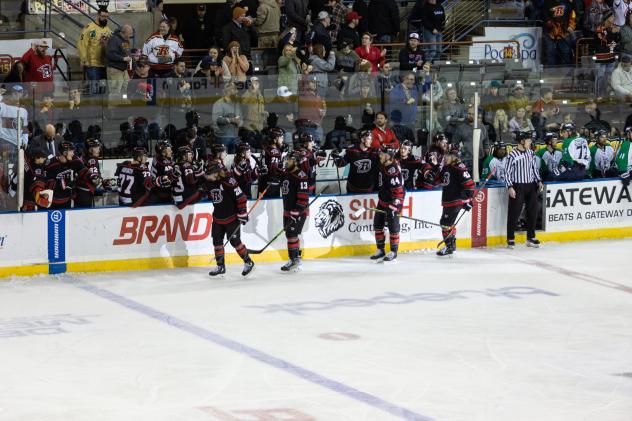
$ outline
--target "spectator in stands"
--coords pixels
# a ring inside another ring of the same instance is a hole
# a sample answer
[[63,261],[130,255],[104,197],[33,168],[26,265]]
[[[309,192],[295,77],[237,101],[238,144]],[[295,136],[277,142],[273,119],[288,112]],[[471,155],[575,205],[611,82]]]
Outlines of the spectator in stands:
[[355,50],[358,55],[361,59],[367,60],[371,64],[373,73],[377,73],[379,66],[384,62],[386,53],[386,49],[379,50],[379,48],[372,46],[373,36],[369,33],[363,33],[361,39],[362,46],[356,48]]
[[86,25],[81,31],[79,40],[77,43],[77,48],[84,73],[85,80],[91,81],[90,86],[90,90],[92,94],[97,94],[102,92],[98,81],[106,79],[106,69],[104,59],[106,55],[105,53],[109,39],[112,35],[112,31],[108,26],[108,20],[109,14],[106,8],[100,8],[97,14],[97,20]]
[[516,111],[520,108],[524,108],[526,109],[529,105],[529,98],[525,95],[524,88],[523,84],[517,84],[513,87],[512,94],[508,97],[507,104],[507,108],[512,116],[516,114]]
[[184,36],[186,40],[186,45],[187,49],[208,49],[214,42],[214,36],[207,12],[206,4],[198,4],[196,7],[195,15],[190,17],[185,23],[184,30]]
[[[467,110],[466,120],[457,126],[452,139],[452,144],[461,144],[461,158],[468,168],[472,169],[473,155],[473,140],[474,120],[475,108],[471,105]],[[479,123],[482,119],[482,109],[479,109],[479,122],[478,127],[481,131],[479,155],[479,159],[482,160],[489,154],[490,144],[487,130],[485,126]]]
[[308,0],[308,7],[310,11],[310,19],[313,24],[319,20],[318,16],[321,11],[327,11],[327,6],[328,0]]
[[396,138],[401,141],[408,140],[416,145],[417,143],[415,140],[415,134],[413,130],[409,126],[401,125],[402,119],[402,115],[400,110],[393,110],[390,117],[392,124],[391,128]]
[[550,115],[557,116],[560,112],[559,104],[553,97],[553,93],[552,89],[546,87],[541,89],[541,98],[536,101],[533,106],[532,109],[533,112],[541,112],[545,109],[550,109],[551,113]]
[[210,78],[212,86],[218,87],[225,81],[230,80],[231,76],[230,71],[224,61],[220,59],[220,52],[218,47],[211,47],[209,50],[209,55],[202,58],[199,66],[201,70],[203,63],[206,68],[199,76],[194,75],[194,77],[206,77]]
[[[267,111],[265,109],[265,100],[260,89],[260,82],[258,77],[254,76],[250,78],[247,89],[241,97],[241,103],[244,120],[243,121],[243,128],[256,134],[252,136],[257,137],[263,128],[268,115]],[[250,145],[256,147],[257,145]]]
[[329,28],[332,42],[335,46],[338,39],[338,35],[345,22],[347,14],[349,13],[349,9],[345,6],[342,0],[329,0],[328,5],[330,9],[331,23]]
[[241,7],[234,7],[232,14],[233,20],[224,25],[222,31],[222,39],[224,48],[226,51],[230,51],[230,44],[234,41],[238,42],[242,53],[250,60],[251,46],[251,39],[253,36],[251,27],[252,23],[252,20],[246,16],[246,10]]
[[576,21],[577,17],[571,1],[565,0],[545,0],[544,5],[544,28],[543,43],[545,51],[546,60],[546,64],[551,65],[572,65],[573,61],[575,42],[574,33],[576,26]]
[[29,50],[22,56],[20,60],[23,64],[25,68],[25,82],[37,82],[37,86],[33,90],[37,93],[42,95],[49,94],[54,90],[53,81],[53,72],[54,68],[51,56],[47,54],[49,47],[47,39],[41,39],[34,42]]
[[129,25],[123,25],[120,30],[115,31],[113,35],[109,38],[106,51],[107,61],[107,69],[108,89],[111,101],[113,95],[117,95],[127,90],[127,84],[129,80],[129,76],[128,69],[131,68],[132,57],[130,55],[130,39],[133,34],[133,28]]
[[[351,44],[346,40],[339,43],[339,48],[335,55],[335,69],[342,73],[351,73],[355,72],[358,68],[361,59],[353,49]],[[345,82],[347,77],[349,76],[345,76]]]
[[296,28],[295,34],[296,40],[298,46],[302,45],[305,39],[304,37],[308,26],[308,0],[285,0],[285,12],[287,16],[287,26]]
[[466,110],[461,99],[458,97],[456,88],[452,87],[446,88],[444,99],[438,109],[440,116],[439,120],[442,126],[447,129],[448,124],[451,123],[455,125],[464,120],[466,114]]
[[[321,125],[327,110],[326,102],[318,95],[317,88],[317,79],[313,76],[307,76],[307,80],[303,84],[303,89],[299,96],[298,106],[299,112],[299,120],[307,121],[313,124],[313,128],[308,124],[305,131],[309,132],[313,137],[315,144],[320,145],[322,137],[322,130]],[[300,128],[300,124],[297,124],[297,128]]]
[[25,71],[24,64],[20,60],[16,60],[12,65],[9,71],[5,77],[3,81],[4,84],[17,83],[21,83],[25,82]]
[[228,53],[224,56],[223,61],[226,65],[230,73],[230,75],[233,81],[245,82],[247,78],[246,75],[250,67],[249,61],[245,54],[240,53],[240,44],[236,41],[231,41],[228,46]]
[[400,110],[402,117],[402,124],[408,126],[414,131],[417,114],[417,106],[419,102],[419,91],[415,83],[415,74],[411,72],[404,73],[401,83],[397,85],[390,91],[389,98],[389,104],[388,111],[391,115],[393,111]]
[[169,18],[168,17],[168,21],[171,29],[171,33],[177,37],[182,45],[184,46],[185,44],[185,40],[181,30],[178,29],[178,20],[175,16],[173,16]]
[[212,108],[212,123],[215,134],[215,143],[222,144],[226,147],[228,153],[231,154],[235,153],[239,127],[242,127],[243,117],[240,105],[237,102],[237,93],[234,83],[227,83],[223,90],[223,96],[215,102]]
[[312,66],[311,74],[316,78],[318,89],[317,87],[318,95],[322,98],[327,98],[327,91],[329,86],[328,73],[334,70],[336,61],[334,51],[329,51],[328,57],[327,54],[326,47],[321,44],[315,44],[313,47],[313,52],[309,59]]
[[56,156],[59,150],[60,145],[63,140],[61,136],[57,135],[55,127],[51,124],[47,124],[44,129],[44,132],[40,135],[35,137],[29,141],[27,151],[38,149],[44,150],[50,158]]
[[296,55],[296,48],[289,44],[286,44],[283,48],[283,54],[278,59],[278,74],[277,83],[279,87],[284,86],[288,87],[290,92],[298,92],[298,79],[303,70],[303,67],[300,60]]
[[368,7],[369,31],[376,36],[376,43],[391,43],[398,35],[400,27],[399,14],[399,10],[394,0],[371,0]]
[[278,127],[283,129],[287,134],[295,129],[295,121],[298,115],[298,99],[296,93],[292,92],[287,86],[282,85],[277,88],[276,97],[267,103],[266,109],[269,113],[268,122],[268,127]]
[[360,36],[358,32],[358,27],[359,23],[362,18],[356,11],[351,11],[345,16],[346,25],[342,26],[339,31],[337,37],[337,47],[340,51],[342,48],[343,41],[350,45],[353,50],[360,46]]
[[352,75],[349,79],[348,95],[352,97],[358,95],[361,87],[365,85],[369,87],[369,96],[374,97],[376,96],[375,83],[376,77],[373,75],[371,63],[366,60],[361,60],[358,66],[358,71]]
[[443,6],[436,0],[426,0],[425,4],[422,5],[420,14],[423,33],[423,43],[433,43],[426,46],[426,60],[434,61],[439,58],[439,55],[442,49],[442,45],[437,44],[443,42],[443,33],[445,25],[445,12]]
[[172,71],[175,60],[183,54],[183,46],[178,37],[171,32],[170,24],[166,19],[160,22],[158,31],[150,35],[146,40],[142,49],[142,54],[146,55],[150,64],[150,71],[151,77],[163,77]]
[[620,44],[621,52],[622,56],[628,55],[628,56],[632,57],[632,10],[627,14],[626,24],[620,27]]
[[597,67],[597,72],[595,80],[595,93],[598,99],[606,95],[608,86],[608,77],[612,72],[616,64],[616,56],[615,51],[620,40],[620,28],[614,25],[614,15],[609,12],[604,17],[604,19],[595,32],[593,42]]
[[276,48],[279,40],[281,12],[278,0],[260,0],[256,16],[255,24],[258,29],[258,48]]
[[153,14],[153,23],[151,27],[154,28],[158,26],[160,22],[164,20],[168,21],[168,16],[165,14],[164,9],[164,4],[163,0],[155,0],[155,4],[152,10]]
[[318,12],[318,21],[313,27],[309,34],[307,43],[313,47],[318,44],[324,45],[325,50],[326,58],[332,50],[333,46],[331,38],[329,34],[330,18],[329,14],[325,11]]
[[155,105],[154,88],[153,84],[155,80],[150,79],[150,65],[146,58],[143,55],[140,60],[136,62],[134,73],[127,86],[127,96],[128,100],[142,100],[148,105]]
[[504,109],[498,109],[494,114],[493,121],[492,125],[496,134],[496,141],[507,143],[514,142],[513,134],[509,127],[509,120],[507,115]]
[[429,104],[431,100],[431,92],[432,94],[432,101],[436,103],[440,101],[444,94],[443,88],[436,76],[431,71],[431,61],[427,61],[423,63],[419,76],[418,76],[420,85],[421,83],[422,100],[424,104]]
[[347,121],[344,116],[336,116],[334,123],[334,129],[327,133],[324,145],[324,149],[330,150],[335,149],[340,150],[344,150],[352,144],[353,136],[355,130],[347,125]]
[[354,96],[350,96],[347,100],[351,118],[349,120],[348,124],[353,124],[360,127],[360,129],[365,129],[372,130],[376,112],[379,110],[378,98],[374,95],[370,95],[371,90],[375,88],[368,83],[362,83],[359,88],[358,94]]
[[381,111],[375,115],[374,127],[372,131],[372,142],[371,147],[379,149],[383,146],[386,146],[393,149],[399,149],[399,141],[392,130],[388,126],[388,118],[385,112]]
[[614,24],[620,27],[624,26],[626,23],[628,13],[632,10],[632,5],[630,0],[615,0],[612,2],[613,6],[613,10],[615,18]]
[[613,72],[611,78],[611,85],[617,97],[628,101],[632,101],[632,59],[630,56],[624,55],[616,69]]
[[409,71],[415,69],[421,69],[424,62],[424,54],[420,45],[420,37],[418,33],[410,33],[408,40],[408,44],[400,50],[399,55],[400,71]]
[[359,14],[363,19],[359,21],[357,28],[358,33],[363,34],[361,33],[369,32],[369,6],[370,0],[355,0],[352,7],[352,10]]
[[376,83],[376,92],[379,97],[384,93],[386,98],[390,92],[399,82],[399,76],[394,74],[392,71],[392,64],[387,62],[380,67],[380,71],[377,76]]
[[[526,108],[522,107],[517,109],[515,114],[513,118],[509,122],[509,128],[511,132],[531,131],[535,130],[531,120],[527,118],[526,113]],[[551,112],[548,108],[546,112]]]
[[486,92],[483,96],[481,101],[481,105],[484,110],[491,115],[499,109],[504,109],[506,105],[506,97],[500,95],[500,91],[501,85],[499,81],[493,80],[490,84]]
[[597,30],[597,28],[603,21],[605,17],[606,13],[612,13],[611,7],[603,0],[592,0],[592,4],[590,4],[587,14],[585,16],[583,28],[585,37],[593,37]]

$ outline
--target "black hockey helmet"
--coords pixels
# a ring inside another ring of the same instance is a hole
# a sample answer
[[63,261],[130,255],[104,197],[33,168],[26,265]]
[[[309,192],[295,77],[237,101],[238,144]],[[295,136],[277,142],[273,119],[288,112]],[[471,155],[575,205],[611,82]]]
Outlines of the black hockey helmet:
[[240,153],[242,154],[246,152],[251,150],[251,146],[246,142],[242,142],[237,145],[237,151],[238,155]]
[[358,139],[361,140],[362,140],[372,135],[372,131],[367,129],[363,129],[358,132]]
[[88,149],[96,147],[100,147],[102,146],[101,142],[97,139],[93,138],[87,138],[85,142],[86,148]]
[[305,145],[311,142],[313,142],[313,136],[309,133],[305,132],[301,132],[298,137],[298,143],[302,145]]
[[222,144],[216,144],[218,143],[211,145],[211,150],[213,155],[216,156],[221,153],[226,152],[226,146]]
[[192,111],[188,111],[185,115],[186,124],[190,126],[194,125],[198,125],[200,117],[199,113],[195,110],[190,110]]
[[29,155],[32,160],[39,158],[47,158],[48,156],[47,152],[41,148],[31,148],[29,151]]
[[548,143],[559,138],[559,135],[555,132],[546,132],[544,136],[544,139],[545,143]]
[[507,147],[507,146],[504,142],[500,141],[493,143],[493,150],[504,149],[502,148],[506,149]]
[[389,159],[394,159],[398,151],[397,149],[392,148],[387,145],[383,145],[381,149],[380,148],[380,152],[389,156],[391,158]]
[[560,131],[560,132],[565,131],[574,132],[576,129],[575,123],[571,122],[570,123],[566,123],[561,126]]
[[400,147],[407,147],[411,149],[412,149],[413,145],[411,141],[407,139],[404,139],[401,143]]
[[459,144],[457,143],[451,143],[450,145],[449,143],[446,153],[446,155],[451,155],[460,158],[461,154],[461,149]]
[[193,154],[193,150],[188,146],[185,145],[178,148],[177,154],[178,160],[184,160],[184,157],[188,154]]
[[58,153],[58,155],[62,155],[64,153],[68,151],[74,151],[75,149],[74,145],[72,142],[66,141],[62,141],[57,151]]
[[272,139],[276,139],[280,137],[284,138],[285,134],[285,132],[282,128],[276,127],[270,129],[270,138]]
[[219,173],[222,169],[218,162],[211,162],[207,167],[205,173],[207,175],[211,175]]
[[441,132],[437,133],[432,137],[432,143],[435,144],[441,141],[446,141],[448,140],[445,134]]
[[155,147],[155,151],[157,155],[163,155],[164,151],[168,148],[172,148],[172,147],[171,143],[167,140],[161,140],[156,143]]
[[134,147],[132,151],[132,158],[136,159],[145,156],[147,156],[147,150],[143,147]]
[[528,139],[532,139],[532,133],[529,131],[516,131],[515,134],[515,140],[518,142]]

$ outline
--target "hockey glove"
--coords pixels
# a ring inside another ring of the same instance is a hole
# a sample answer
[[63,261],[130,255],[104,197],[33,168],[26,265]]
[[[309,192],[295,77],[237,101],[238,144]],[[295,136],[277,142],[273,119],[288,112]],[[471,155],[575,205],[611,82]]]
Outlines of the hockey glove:
[[170,176],[165,175],[160,177],[159,176],[156,180],[156,183],[158,187],[163,188],[170,188],[171,186],[171,181],[169,177]]
[[300,211],[298,210],[291,210],[289,214],[290,214],[290,218],[293,225],[295,225],[298,223],[300,216]]
[[472,206],[471,199],[468,199],[463,203],[462,208],[463,209],[467,212],[469,212],[472,208]]
[[100,176],[96,175],[92,175],[90,179],[92,184],[96,187],[100,187],[103,181],[103,180]]
[[242,213],[238,213],[237,216],[238,221],[243,225],[244,225],[248,222],[249,218],[248,214],[244,212]]
[[316,152],[316,157],[321,159],[325,159],[327,155],[326,151],[323,149],[321,149]]
[[400,200],[396,199],[390,205],[389,203],[387,213],[390,218],[397,216],[400,213],[402,209],[402,205]]
[[628,171],[626,172],[621,174],[621,180],[623,185],[627,187],[628,186],[630,185],[630,172]]
[[48,193],[44,192],[46,191],[42,191],[40,192],[36,192],[35,195],[35,200],[38,206],[44,208],[49,208],[51,205],[51,198]]
[[434,183],[436,179],[436,174],[434,171],[430,170],[429,170],[424,173],[424,180],[429,183]]
[[264,163],[266,162],[261,161],[259,167],[258,166],[259,171],[259,175],[263,176],[267,175],[269,171],[267,165]]

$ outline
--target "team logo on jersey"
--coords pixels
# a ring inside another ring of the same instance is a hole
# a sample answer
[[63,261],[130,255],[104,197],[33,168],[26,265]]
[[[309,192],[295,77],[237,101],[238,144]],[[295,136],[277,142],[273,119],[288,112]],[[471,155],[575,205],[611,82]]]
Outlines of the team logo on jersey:
[[371,168],[371,160],[369,159],[361,159],[359,160],[354,162],[355,167],[356,166],[358,174],[362,174],[370,172]]
[[42,78],[47,79],[52,77],[52,70],[50,65],[49,64],[45,64],[41,66],[36,70],[42,74]]
[[448,186],[450,183],[450,173],[448,172],[444,172],[442,176],[442,179],[440,185],[444,186]]
[[326,238],[344,226],[344,222],[345,220],[343,207],[334,199],[328,200],[320,206],[315,217],[315,225],[320,235],[324,238]]
[[212,202],[217,204],[221,203],[223,199],[223,195],[222,194],[221,189],[213,189],[209,192],[209,196]]
[[155,46],[156,54],[155,52],[156,57],[165,57],[169,55],[169,53],[170,49],[168,45],[160,45],[156,47]]
[[289,192],[289,184],[290,184],[289,180],[284,180],[282,184],[281,189],[282,195],[287,195]]
[[404,180],[408,180],[409,176],[409,170],[407,169],[402,169],[401,172],[402,176]]

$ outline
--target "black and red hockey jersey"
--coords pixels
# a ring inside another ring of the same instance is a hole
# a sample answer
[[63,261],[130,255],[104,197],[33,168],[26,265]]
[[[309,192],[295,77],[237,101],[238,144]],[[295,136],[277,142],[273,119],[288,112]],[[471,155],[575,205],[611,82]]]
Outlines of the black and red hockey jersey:
[[82,162],[87,169],[85,176],[79,178],[77,184],[77,188],[83,190],[88,191],[94,194],[96,190],[96,186],[93,180],[97,180],[102,178],[98,159],[93,157],[88,157],[84,154],[81,158]]
[[117,182],[119,194],[119,205],[137,207],[142,205],[147,201],[151,189],[156,185],[150,171],[146,164],[134,163],[131,161],[127,161],[117,164],[117,169],[114,176],[117,177]]
[[239,162],[234,161],[231,167],[231,172],[233,176],[237,181],[242,190],[247,197],[250,198],[252,185],[259,177],[259,170],[253,159],[243,159]]
[[46,188],[46,171],[45,164],[37,165],[33,164],[26,156],[24,164],[24,185],[23,206],[23,210],[28,211],[37,210],[36,195],[38,193]]
[[266,145],[263,150],[262,156],[265,164],[268,169],[267,177],[280,179],[282,175],[283,170],[282,165],[282,150],[275,145]]
[[379,163],[379,157],[378,150],[374,148],[370,148],[363,150],[358,147],[353,147],[346,150],[345,155],[335,159],[334,163],[338,167],[343,167],[350,164],[347,181],[348,187],[348,192],[364,192],[369,193],[374,190],[374,184]]
[[378,207],[385,209],[390,205],[393,205],[397,200],[399,203],[399,210],[402,207],[405,195],[405,190],[403,184],[403,179],[400,167],[397,161],[393,161],[392,163],[386,166],[382,165],[379,166],[378,181]]
[[79,179],[87,176],[88,170],[81,160],[76,157],[69,161],[62,163],[57,157],[53,157],[49,162],[46,168],[47,188],[53,190],[53,205],[64,205],[71,201],[72,196],[72,192]]
[[467,168],[463,163],[459,162],[448,165],[444,165],[439,177],[442,188],[442,206],[447,207],[462,206],[465,201],[472,198],[474,190],[474,184]]
[[234,222],[237,218],[237,214],[245,214],[247,211],[247,199],[234,177],[226,177],[213,182],[206,181],[205,186],[209,199],[213,202],[214,207],[213,214],[213,222],[223,225]]
[[425,155],[423,161],[423,165],[417,176],[415,183],[417,189],[430,190],[438,186],[440,180],[439,176],[443,167],[444,153],[439,147],[431,147],[429,151]]
[[309,209],[307,208],[310,190],[308,175],[303,170],[300,169],[292,171],[284,171],[281,184],[281,191],[283,202],[284,216],[290,216],[290,211],[297,211],[306,216],[309,214]]
[[305,154],[299,163],[299,165],[302,170],[308,177],[309,191],[310,194],[313,194],[315,190],[317,173],[316,173],[318,164],[325,158],[321,157],[318,157],[314,151],[305,150]]
[[411,154],[409,154],[406,158],[402,159],[398,152],[396,158],[399,162],[401,170],[404,186],[408,190],[412,190],[414,187],[415,180],[418,175],[417,173],[423,168],[423,163],[421,159]]
[[200,189],[204,174],[204,171],[201,165],[197,166],[189,162],[182,162],[175,165],[174,170],[174,176],[176,180],[172,186],[172,195],[174,202],[179,209],[182,209],[190,204],[196,203],[202,196]]
[[[153,178],[158,179],[167,176],[172,185],[177,179],[174,173],[174,167],[175,165],[172,159],[159,156],[156,156],[152,161],[150,169]],[[171,196],[171,187],[161,187],[157,185],[153,187],[153,191],[160,199],[169,200]]]

